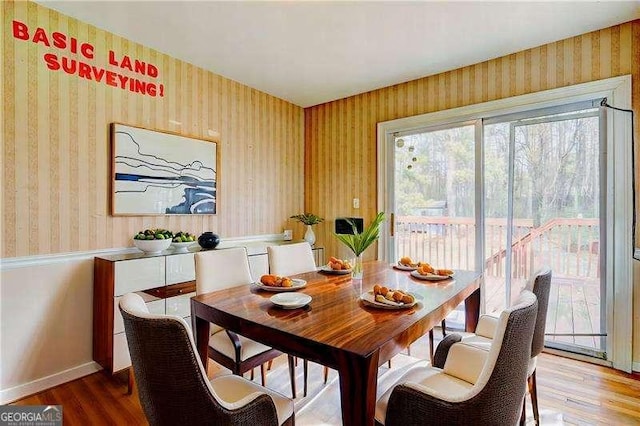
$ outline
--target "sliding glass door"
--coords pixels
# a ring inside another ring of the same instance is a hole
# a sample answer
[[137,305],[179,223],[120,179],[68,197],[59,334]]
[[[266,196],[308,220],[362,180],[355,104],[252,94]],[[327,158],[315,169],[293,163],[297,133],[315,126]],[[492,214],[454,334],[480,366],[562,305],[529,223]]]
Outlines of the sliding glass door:
[[[537,269],[547,265],[552,268],[553,277],[547,322],[547,345],[606,359],[606,299],[604,266],[600,254],[604,239],[601,212],[605,212],[603,195],[604,177],[599,110],[592,101],[486,119],[394,133],[389,141],[393,146],[393,171],[389,174],[390,204],[394,213],[390,253],[393,260],[407,255],[416,261],[426,261],[439,268],[484,270],[483,300],[486,312],[500,311],[512,303]],[[452,326],[457,322],[455,313],[448,321]],[[463,317],[460,309],[457,318],[462,325]]]
[[483,160],[485,197],[484,202],[485,224],[484,243],[486,260],[485,269],[485,307],[487,311],[499,311],[514,301],[533,273],[542,266],[551,266],[553,274],[546,333],[546,345],[606,359],[606,292],[600,248],[604,246],[601,212],[605,211],[601,188],[604,182],[599,110],[590,102],[484,120]]

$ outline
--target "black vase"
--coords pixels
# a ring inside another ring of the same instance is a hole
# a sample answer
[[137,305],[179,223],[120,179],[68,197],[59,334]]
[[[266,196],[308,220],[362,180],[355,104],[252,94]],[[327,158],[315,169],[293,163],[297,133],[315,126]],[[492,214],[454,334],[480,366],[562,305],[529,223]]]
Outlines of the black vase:
[[201,247],[206,250],[213,249],[220,243],[220,239],[218,235],[210,231],[207,231],[200,235],[198,239],[198,242]]

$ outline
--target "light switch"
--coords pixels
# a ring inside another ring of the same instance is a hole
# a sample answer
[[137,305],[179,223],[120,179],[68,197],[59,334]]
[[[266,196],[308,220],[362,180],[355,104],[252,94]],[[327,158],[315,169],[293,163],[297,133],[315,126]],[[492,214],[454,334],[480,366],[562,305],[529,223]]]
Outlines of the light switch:
[[353,198],[353,208],[355,209],[359,209],[360,205],[360,201],[359,198]]

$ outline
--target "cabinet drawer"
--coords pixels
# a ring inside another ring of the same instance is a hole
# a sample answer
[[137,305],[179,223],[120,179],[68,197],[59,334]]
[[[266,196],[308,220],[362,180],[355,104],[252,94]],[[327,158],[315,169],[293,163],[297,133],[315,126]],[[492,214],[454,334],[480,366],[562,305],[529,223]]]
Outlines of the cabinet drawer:
[[194,253],[187,253],[169,256],[166,256],[166,283],[167,285],[191,281],[195,280],[195,276]]
[[120,333],[115,335],[114,334],[113,345],[113,363],[112,372],[116,372],[128,367],[131,366],[131,362],[128,347],[125,333]]
[[187,317],[191,315],[190,306],[190,298],[197,294],[194,292],[178,296],[165,299],[166,303],[166,314],[179,316],[182,317]]
[[144,290],[165,285],[165,256],[159,256],[151,258],[115,262],[115,289],[114,296],[120,296],[132,292]]
[[[124,332],[124,327],[122,315],[119,309],[119,302],[122,297],[116,297],[114,303],[114,323],[113,334]],[[146,303],[147,308],[151,314],[165,314],[165,303],[164,298],[160,300],[156,300]]]

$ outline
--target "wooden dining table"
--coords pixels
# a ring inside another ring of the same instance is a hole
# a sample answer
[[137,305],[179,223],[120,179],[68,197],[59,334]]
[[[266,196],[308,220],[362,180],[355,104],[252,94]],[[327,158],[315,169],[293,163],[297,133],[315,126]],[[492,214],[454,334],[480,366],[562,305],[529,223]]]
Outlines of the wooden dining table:
[[[397,270],[381,260],[364,263],[364,274],[362,280],[352,280],[349,275],[331,275],[321,272],[312,272],[293,276],[306,281],[306,285],[297,291],[310,295],[312,299],[308,305],[297,309],[281,309],[269,300],[275,293],[263,290],[254,284],[245,285],[196,296],[190,300],[197,346],[202,362],[206,366],[210,322],[220,326],[289,354],[301,357],[338,370],[343,425],[374,425],[378,367],[390,359],[441,322],[446,315],[465,301],[466,330],[475,330],[479,314],[481,273],[457,270],[452,278],[441,281],[426,281],[415,278],[406,271]],[[416,296],[418,303],[411,308],[392,310],[368,306],[361,299],[362,293],[371,291],[375,284],[410,292]]]

